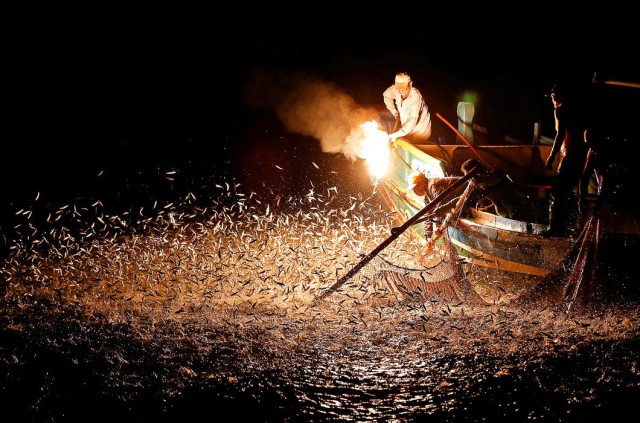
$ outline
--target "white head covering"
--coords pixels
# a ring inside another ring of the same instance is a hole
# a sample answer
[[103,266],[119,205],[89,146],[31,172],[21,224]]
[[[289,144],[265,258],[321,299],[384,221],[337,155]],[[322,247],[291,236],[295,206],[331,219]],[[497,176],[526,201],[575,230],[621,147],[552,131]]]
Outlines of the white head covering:
[[395,87],[398,89],[406,89],[411,80],[410,76],[406,73],[401,72],[401,73],[396,74],[395,79]]

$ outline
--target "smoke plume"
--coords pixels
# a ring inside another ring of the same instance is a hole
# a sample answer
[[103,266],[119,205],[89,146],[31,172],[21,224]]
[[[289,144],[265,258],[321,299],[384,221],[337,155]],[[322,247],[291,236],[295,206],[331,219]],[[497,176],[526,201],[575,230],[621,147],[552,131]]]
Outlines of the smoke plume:
[[351,159],[356,159],[364,134],[360,125],[368,121],[379,119],[377,109],[359,107],[354,100],[340,89],[336,84],[322,80],[316,76],[302,73],[288,74],[263,72],[254,74],[246,91],[248,104],[255,108],[273,109],[288,130],[313,137],[319,140],[323,153],[340,153]]

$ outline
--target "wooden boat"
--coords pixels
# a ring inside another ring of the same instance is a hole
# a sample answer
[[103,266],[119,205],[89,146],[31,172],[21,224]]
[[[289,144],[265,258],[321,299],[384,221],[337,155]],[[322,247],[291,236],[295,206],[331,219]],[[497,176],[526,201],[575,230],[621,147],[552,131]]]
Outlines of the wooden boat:
[[[467,207],[461,215],[451,221],[447,228],[448,235],[456,250],[463,261],[498,270],[543,277],[553,270],[574,246],[580,232],[564,237],[543,237],[538,233],[547,226],[549,191],[554,173],[545,168],[545,160],[549,153],[550,145],[529,144],[507,145],[436,145],[432,144],[416,145],[400,139],[393,144],[389,168],[385,177],[381,180],[378,191],[389,208],[397,214],[399,222],[404,222],[425,206],[423,200],[408,189],[408,176],[415,171],[422,171],[429,177],[461,175],[460,166],[465,160],[479,156],[496,171],[508,176],[525,194],[530,203],[531,219],[519,220],[502,217],[496,213]],[[600,203],[599,220],[599,231],[604,236],[612,236],[624,245],[626,237],[630,236],[637,240],[640,235],[640,213],[633,202],[629,207],[620,207],[616,204]],[[422,225],[414,225],[411,230],[418,239],[426,241]]]
[[[478,304],[490,303],[469,279],[469,273],[461,270],[460,263],[467,263],[476,268],[491,269],[491,275],[506,274],[505,280],[524,280],[529,285],[506,301],[515,305],[539,305],[549,299],[568,310],[576,304],[590,304],[593,297],[597,270],[605,268],[607,278],[623,284],[629,278],[637,278],[634,266],[627,263],[628,258],[640,249],[640,196],[633,176],[640,153],[640,142],[636,134],[635,115],[623,121],[631,124],[630,132],[617,120],[608,121],[601,109],[597,114],[600,127],[612,131],[597,139],[605,145],[607,167],[604,172],[608,188],[601,193],[597,184],[591,184],[586,212],[580,222],[575,222],[569,235],[561,237],[545,237],[539,233],[548,226],[550,191],[556,172],[546,168],[545,163],[551,149],[551,140],[534,131],[534,142],[526,143],[506,136],[493,141],[481,127],[466,125],[463,130],[479,130],[485,136],[477,138],[474,144],[438,114],[441,119],[457,133],[456,144],[435,143],[413,144],[401,138],[393,143],[387,171],[379,180],[377,191],[390,210],[396,214],[399,227],[391,229],[391,235],[319,297],[327,297],[368,265],[367,280],[378,280],[381,288],[402,298],[418,297],[422,299],[446,292],[449,300]],[[435,201],[445,201],[439,196],[425,207],[424,199],[416,195],[409,187],[410,175],[418,170],[428,177],[460,176],[467,183],[470,175],[462,176],[461,165],[472,157],[478,159],[498,174],[505,175],[520,194],[508,198],[507,203],[527,212],[506,217],[497,210],[478,209],[476,203],[460,207],[467,193],[466,189],[449,213],[437,231],[428,240],[420,221],[436,210]],[[376,261],[377,255],[405,230],[426,246],[417,257],[418,266]],[[380,111],[379,125],[391,133],[395,121],[388,111]],[[614,101],[604,101],[604,95],[599,103],[609,110]],[[433,251],[434,242],[439,242],[439,252]],[[449,260],[457,254],[460,260]]]
[[[505,302],[517,307],[558,306],[566,311],[579,309],[592,303],[600,288],[594,283],[601,237],[614,235],[613,242],[602,249],[615,256],[626,257],[620,250],[637,248],[640,244],[640,211],[636,200],[631,202],[593,199],[582,225],[575,233],[564,237],[544,237],[538,233],[547,226],[550,187],[555,175],[544,166],[551,146],[535,144],[501,145],[416,145],[399,138],[393,145],[386,175],[380,179],[377,191],[392,212],[396,213],[399,226],[391,229],[391,235],[316,299],[323,300],[353,278],[357,285],[367,281],[382,293],[390,293],[400,300],[443,301],[481,306]],[[495,171],[508,176],[525,194],[513,201],[527,200],[528,218],[505,218],[494,211],[480,210],[470,205],[460,207],[470,188],[470,180],[475,178],[477,169],[464,176],[460,169],[463,162],[478,155]],[[409,176],[416,171],[422,171],[429,177],[461,176],[458,181],[446,189],[427,205],[409,187]],[[407,230],[426,247],[408,262],[392,262],[378,255]],[[450,198],[457,198],[444,221],[443,235],[426,239],[421,220]],[[489,269],[495,293],[471,280],[468,269]],[[435,248],[429,248],[434,239],[438,240]],[[463,194],[457,194],[464,185]],[[463,262],[470,265],[463,269]]]

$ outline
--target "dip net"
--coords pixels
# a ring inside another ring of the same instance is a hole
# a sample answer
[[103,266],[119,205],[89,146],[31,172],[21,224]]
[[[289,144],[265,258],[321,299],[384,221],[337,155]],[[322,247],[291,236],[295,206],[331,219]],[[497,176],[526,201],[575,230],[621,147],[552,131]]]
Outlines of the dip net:
[[474,289],[466,277],[464,270],[460,264],[459,257],[449,238],[448,234],[445,230],[437,247],[424,251],[419,260],[420,265],[415,268],[400,266],[378,256],[361,270],[358,280],[363,281],[370,280],[376,290],[387,291],[399,299],[411,301],[437,301],[451,303],[466,303],[476,305],[487,304]]
[[348,277],[347,287],[364,290],[373,288],[374,292],[383,295],[390,295],[396,299],[408,302],[419,302],[434,301],[454,304],[486,305],[486,303],[470,284],[460,263],[458,254],[450,240],[448,233],[444,231],[440,242],[432,248],[423,251],[412,267],[397,264],[379,254],[375,256],[352,275]]
[[511,301],[510,305],[522,308],[533,308],[554,307],[566,312],[584,312],[589,310],[594,306],[594,301],[603,298],[602,286],[596,283],[595,274],[600,234],[600,224],[599,215],[597,211],[588,215],[581,232],[574,245],[553,269],[545,276],[539,279],[534,287]]
[[[320,299],[325,298],[346,283],[363,290],[373,287],[376,292],[394,296],[399,299],[407,301],[435,301],[460,304],[465,303],[471,305],[489,305],[490,303],[479,294],[467,277],[460,258],[449,237],[447,228],[459,213],[475,186],[471,181],[454,207],[440,223],[439,227],[428,240],[416,260],[397,260],[404,264],[411,263],[411,266],[399,265],[378,253],[397,237],[392,229],[392,236],[386,240],[334,284],[320,295]],[[509,301],[510,305],[517,307],[558,307],[567,311],[584,311],[590,308],[593,298],[602,294],[594,283],[599,234],[599,212],[590,209],[579,237],[565,255],[547,274],[536,281],[533,287]],[[417,219],[407,223],[415,224]],[[406,223],[400,229],[409,227]]]

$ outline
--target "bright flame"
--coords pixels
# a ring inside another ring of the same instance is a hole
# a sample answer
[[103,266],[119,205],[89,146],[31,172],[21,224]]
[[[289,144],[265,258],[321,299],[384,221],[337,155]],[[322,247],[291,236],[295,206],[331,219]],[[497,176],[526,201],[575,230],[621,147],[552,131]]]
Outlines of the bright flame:
[[386,173],[388,166],[389,158],[390,154],[388,133],[379,129],[377,121],[374,120],[363,123],[360,127],[364,132],[364,138],[360,143],[360,147],[358,152],[358,156],[365,160],[366,165],[370,174],[378,180],[382,178]]

